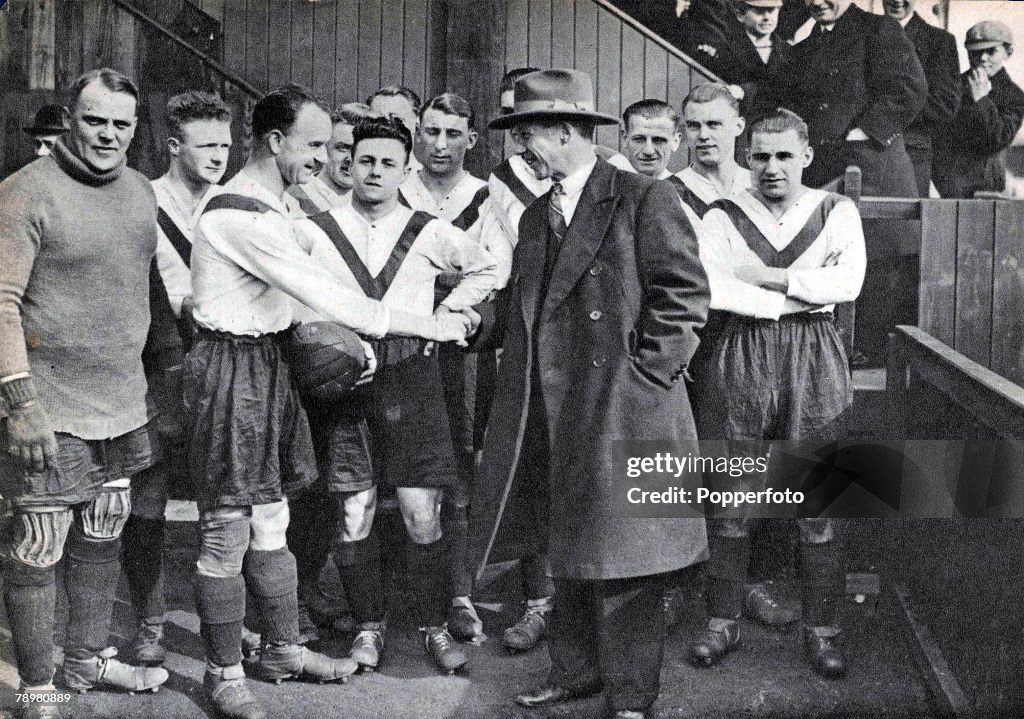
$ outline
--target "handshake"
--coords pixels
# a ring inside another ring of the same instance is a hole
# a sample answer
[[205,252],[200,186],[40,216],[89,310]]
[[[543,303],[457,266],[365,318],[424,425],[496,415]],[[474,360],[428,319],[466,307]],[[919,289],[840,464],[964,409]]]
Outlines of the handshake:
[[468,338],[475,334],[479,326],[481,318],[479,314],[471,308],[467,308],[460,311],[454,311],[441,304],[428,320],[433,326],[426,328],[425,338],[441,342],[453,341],[460,346],[466,346]]

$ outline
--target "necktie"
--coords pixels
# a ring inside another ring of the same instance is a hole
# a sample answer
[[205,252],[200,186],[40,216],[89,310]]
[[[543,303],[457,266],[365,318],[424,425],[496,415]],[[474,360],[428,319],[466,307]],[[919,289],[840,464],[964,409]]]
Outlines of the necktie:
[[562,204],[565,193],[560,183],[555,182],[552,187],[548,204],[549,226],[559,247],[567,231],[567,225],[562,208]]

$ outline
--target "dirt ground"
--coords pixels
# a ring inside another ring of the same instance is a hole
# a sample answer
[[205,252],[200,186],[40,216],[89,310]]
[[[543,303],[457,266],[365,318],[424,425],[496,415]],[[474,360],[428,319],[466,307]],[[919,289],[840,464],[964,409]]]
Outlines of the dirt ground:
[[[744,625],[743,648],[712,669],[695,669],[686,662],[686,638],[701,625],[704,610],[697,580],[687,590],[680,605],[680,622],[669,631],[658,710],[663,719],[690,717],[935,717],[926,687],[918,675],[897,628],[898,618],[887,604],[846,602],[843,613],[850,666],[849,677],[841,682],[818,679],[803,662],[796,628],[780,632]],[[472,661],[466,673],[440,677],[427,661],[416,634],[400,607],[393,611],[384,662],[377,673],[356,677],[344,685],[314,685],[290,682],[277,686],[252,680],[253,691],[277,718],[416,719],[579,719],[602,716],[603,702],[599,697],[546,710],[524,710],[511,701],[517,692],[543,682],[548,667],[545,647],[513,657],[501,650],[500,635],[519,613],[515,570],[498,575],[476,598],[490,638],[479,646],[466,647]],[[167,546],[170,561],[168,635],[170,680],[158,693],[133,696],[97,691],[73,698],[65,716],[86,719],[97,717],[198,718],[214,716],[202,693],[203,649],[193,608],[190,571],[195,557],[195,525],[173,522]],[[13,709],[16,678],[5,624],[0,649],[0,716]],[[120,598],[115,608],[114,643],[124,643],[132,631],[130,607]],[[337,656],[347,651],[348,634],[328,632],[321,649]],[[863,550],[876,545],[878,530],[861,526],[847,538]],[[990,693],[1001,678],[990,670],[974,683],[978,692]],[[1002,706],[1008,708],[1013,693],[1004,688]],[[330,574],[324,576],[328,592],[331,588]],[[853,563],[864,561],[854,552]]]

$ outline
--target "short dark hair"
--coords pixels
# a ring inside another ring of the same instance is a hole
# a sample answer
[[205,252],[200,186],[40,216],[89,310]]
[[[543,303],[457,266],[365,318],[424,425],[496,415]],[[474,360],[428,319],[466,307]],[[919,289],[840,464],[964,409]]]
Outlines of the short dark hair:
[[359,141],[371,139],[392,139],[401,142],[404,148],[407,160],[411,153],[412,147],[412,137],[410,132],[400,121],[387,117],[376,116],[362,119],[355,126],[353,130],[353,156]]
[[631,118],[638,115],[650,120],[654,120],[664,116],[668,118],[677,130],[679,126],[679,113],[669,104],[661,100],[655,99],[643,99],[628,106],[624,111],[622,117],[624,126],[628,129],[629,123]]
[[167,104],[167,116],[168,136],[181,139],[183,135],[182,128],[189,123],[198,120],[215,120],[223,122],[230,122],[232,118],[232,112],[223,100],[216,94],[199,91],[189,91],[170,98]]
[[475,115],[468,101],[458,94],[448,92],[437,96],[428,101],[419,112],[419,118],[421,123],[426,111],[432,109],[438,110],[446,114],[466,118],[469,129],[474,129]]
[[505,74],[501,80],[499,87],[499,95],[509,91],[514,90],[515,85],[518,80],[528,74],[538,71],[538,68],[528,67],[522,67],[510,70]]
[[366,118],[380,116],[375,112],[366,104],[357,102],[353,102],[342,105],[331,113],[331,118],[332,124],[343,123],[354,126],[361,120]]
[[321,99],[306,87],[293,83],[289,83],[270,92],[256,103],[252,115],[252,131],[253,139],[258,142],[266,135],[275,130],[286,135],[293,125],[301,109],[307,104],[313,104],[329,115],[330,111]]
[[368,97],[365,104],[372,107],[372,101],[378,97],[385,97],[400,96],[409,101],[415,113],[419,113],[421,105],[420,97],[412,90],[406,87],[395,85],[388,85],[379,89]]
[[140,98],[139,90],[133,81],[123,74],[113,69],[104,67],[87,71],[78,77],[70,86],[67,91],[67,107],[70,111],[75,105],[80,95],[86,86],[98,79],[108,91],[123,93],[131,95],[138,105]]
[[783,133],[791,130],[795,131],[799,139],[805,144],[809,143],[808,125],[798,114],[784,108],[778,108],[768,113],[760,116],[750,124],[749,132],[751,139],[755,133]]
[[681,107],[685,112],[685,107],[691,103],[701,104],[710,102],[721,99],[726,101],[729,106],[739,114],[739,102],[726,85],[719,83],[708,82],[699,85],[693,88],[684,100]]

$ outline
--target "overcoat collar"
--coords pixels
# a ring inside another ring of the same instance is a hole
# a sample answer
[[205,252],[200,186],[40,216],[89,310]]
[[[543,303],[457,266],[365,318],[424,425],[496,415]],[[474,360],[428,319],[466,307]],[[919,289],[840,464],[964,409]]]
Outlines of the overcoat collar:
[[[617,203],[616,180],[617,170],[603,159],[599,158],[585,185],[571,222],[568,227],[551,275],[550,285],[544,297],[544,307],[554,309],[563,302],[592,263],[603,241]],[[522,291],[524,316],[528,327],[532,327],[541,297],[548,230],[546,209],[550,191],[530,207],[534,210],[525,214],[523,230],[526,236],[531,238],[526,255],[522,259]]]

